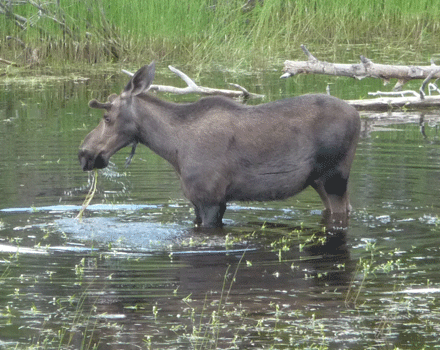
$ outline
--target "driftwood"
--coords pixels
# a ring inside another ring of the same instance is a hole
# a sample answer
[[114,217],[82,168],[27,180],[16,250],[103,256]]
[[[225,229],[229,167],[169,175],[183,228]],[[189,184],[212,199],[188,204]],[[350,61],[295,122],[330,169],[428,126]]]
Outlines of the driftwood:
[[[428,86],[429,96],[426,96],[424,91],[427,83],[431,79],[428,75],[428,78],[424,80],[418,92],[411,90],[402,91],[384,92],[380,91],[374,92],[369,92],[368,95],[373,96],[380,96],[376,99],[354,100],[348,100],[347,102],[355,107],[359,110],[384,111],[398,108],[405,109],[421,109],[431,107],[440,107],[440,95],[431,96],[431,92],[435,91],[440,94],[440,89],[434,84],[430,83]],[[405,95],[413,95],[411,96],[405,97]]]
[[[405,109],[421,109],[431,107],[440,107],[440,95],[431,96],[431,92],[434,91],[440,94],[440,90],[435,83],[428,83],[432,76],[433,75],[429,75],[423,82],[418,92],[411,90],[402,91],[384,92],[380,91],[374,92],[369,92],[368,95],[373,96],[380,96],[379,98],[362,100],[349,100],[347,102],[355,107],[359,110],[384,111],[398,108]],[[428,85],[428,92],[429,96],[426,96],[425,92],[426,85]],[[404,97],[409,94],[413,96]]]
[[[262,98],[265,96],[263,95],[251,93],[244,88],[237,84],[229,84],[239,90],[235,90],[217,89],[199,86],[190,78],[185,74],[179,70],[172,66],[168,66],[169,69],[184,81],[188,87],[182,88],[172,86],[160,85],[156,85],[152,84],[149,89],[150,90],[161,92],[167,92],[177,94],[187,94],[194,93],[204,95],[221,95],[234,98],[242,98],[246,99],[253,98]],[[126,70],[122,70],[125,74],[132,76],[135,74]]]
[[[440,67],[433,64],[429,66],[409,66],[376,64],[363,56],[360,56],[361,64],[336,64],[320,61],[310,53],[304,45],[300,46],[308,58],[308,61],[285,61],[282,78],[287,78],[301,73],[308,74],[321,74],[350,77],[358,79],[362,79],[366,77],[371,77],[383,79],[386,85],[393,78],[399,79],[391,92],[384,92],[368,93],[372,96],[381,96],[374,99],[352,100],[345,101],[359,110],[386,111],[398,108],[409,109],[414,109],[432,107],[440,107],[440,95],[431,96],[431,90],[440,93],[440,91],[436,85],[428,82],[432,79],[440,79]],[[408,81],[413,79],[424,79],[422,84],[418,92],[410,90],[400,91],[403,85]],[[423,91],[428,84],[429,96]],[[404,96],[409,94],[413,96]]]
[[390,110],[398,108],[409,109],[420,109],[432,107],[440,107],[440,96],[436,95],[437,96],[426,96],[423,100],[419,96],[399,97],[383,97],[371,99],[357,100],[346,100],[346,102],[354,107],[359,110],[384,111]]
[[414,79],[440,78],[440,67],[432,63],[428,66],[415,66],[393,65],[376,64],[371,60],[363,56],[360,56],[361,63],[355,64],[343,64],[331,63],[319,60],[310,53],[304,45],[301,45],[302,50],[307,55],[308,61],[292,61],[288,60],[284,62],[284,66],[282,78],[287,78],[301,73],[308,74],[321,74],[352,77],[358,79],[362,79],[366,77],[370,77],[383,79],[386,85],[392,78],[399,79],[392,90],[400,90],[407,81]]

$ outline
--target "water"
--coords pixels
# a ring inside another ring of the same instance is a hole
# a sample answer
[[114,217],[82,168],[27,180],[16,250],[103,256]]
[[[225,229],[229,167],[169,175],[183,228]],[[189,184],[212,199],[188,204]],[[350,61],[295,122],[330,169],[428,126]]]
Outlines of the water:
[[[81,171],[77,158],[78,145],[100,118],[102,112],[88,109],[87,103],[90,98],[105,99],[106,95],[122,89],[127,78],[109,71],[88,79],[63,80],[34,78],[21,82],[3,80],[0,98],[0,289],[0,348],[139,349],[273,348],[278,349],[306,348],[355,349],[373,348],[430,349],[439,347],[440,320],[439,237],[440,157],[437,111],[372,115],[364,113],[362,136],[351,173],[350,192],[353,211],[348,228],[331,227],[321,215],[322,204],[317,194],[310,189],[286,201],[265,203],[231,203],[225,214],[225,229],[206,231],[193,229],[193,211],[182,195],[177,177],[169,165],[144,147],[139,147],[129,169],[122,167],[130,149],[122,150],[112,158],[112,165],[99,173],[97,192],[81,223],[75,218],[91,182],[89,175]],[[380,89],[380,82],[369,80],[357,82],[345,79],[309,76],[279,81],[280,72],[260,72],[236,76],[231,72],[212,72],[206,86],[225,87],[225,82],[236,82],[249,89],[266,95],[267,101],[308,92],[323,92],[330,82],[333,94],[346,99],[366,96],[366,91]],[[182,86],[163,68],[157,76],[157,83]],[[420,130],[421,118],[425,126],[425,137]]]

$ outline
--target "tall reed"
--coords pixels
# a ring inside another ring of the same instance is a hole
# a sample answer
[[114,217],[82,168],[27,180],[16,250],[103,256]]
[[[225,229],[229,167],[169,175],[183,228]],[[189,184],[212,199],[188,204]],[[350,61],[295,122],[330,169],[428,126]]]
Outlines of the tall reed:
[[[0,0],[0,13],[6,11],[7,15],[1,15],[0,31],[5,34],[0,40],[0,54],[16,55],[8,58],[28,60],[32,52],[40,59],[95,62],[122,60],[145,62],[152,58],[196,62],[225,61],[233,63],[243,61],[259,63],[279,57],[287,58],[301,43],[327,45],[369,43],[380,37],[386,42],[390,40],[404,42],[413,45],[435,40],[440,27],[440,0],[375,0],[369,1],[347,0],[256,0],[247,5],[245,0],[120,0],[116,1],[94,0],[65,0],[58,2],[41,1],[39,9],[33,2],[13,6],[14,2]],[[27,18],[25,23],[13,18],[14,14]]]

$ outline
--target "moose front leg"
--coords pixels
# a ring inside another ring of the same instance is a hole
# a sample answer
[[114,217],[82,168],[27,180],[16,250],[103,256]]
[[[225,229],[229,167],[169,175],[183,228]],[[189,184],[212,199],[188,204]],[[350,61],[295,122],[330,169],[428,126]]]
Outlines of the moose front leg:
[[226,209],[226,203],[221,203],[217,204],[211,203],[207,204],[205,203],[203,204],[194,204],[195,213],[196,217],[194,223],[195,221],[196,226],[209,228],[216,227],[222,227],[222,219]]
[[349,203],[349,199],[347,187],[347,183],[348,179],[341,174],[341,172],[336,172],[330,176],[326,177],[324,176],[316,180],[311,184],[313,188],[317,191],[321,198],[327,211],[332,214],[338,213],[341,214],[348,214],[351,209],[351,207]]

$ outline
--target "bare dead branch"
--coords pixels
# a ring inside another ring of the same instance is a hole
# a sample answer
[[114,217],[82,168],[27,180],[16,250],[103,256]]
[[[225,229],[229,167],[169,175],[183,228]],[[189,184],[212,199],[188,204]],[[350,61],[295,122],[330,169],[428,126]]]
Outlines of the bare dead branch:
[[65,33],[69,35],[71,38],[75,39],[72,31],[66,24],[64,21],[60,21],[60,20],[56,18],[56,16],[38,3],[32,0],[27,0],[29,4],[33,6],[39,10],[39,14],[51,20],[59,25]]
[[[234,98],[263,98],[265,95],[256,94],[248,92],[246,89],[236,84],[230,84],[240,90],[215,89],[207,87],[199,86],[190,78],[184,73],[172,66],[168,66],[168,68],[184,81],[188,87],[182,88],[172,86],[160,85],[151,85],[150,90],[161,92],[165,92],[177,94],[190,94],[192,93],[204,95],[221,95]],[[135,74],[123,69],[122,72],[132,77]]]
[[354,107],[359,110],[384,111],[401,108],[412,109],[420,109],[432,107],[440,107],[440,96],[425,96],[425,99],[421,100],[419,95],[415,96],[405,97],[383,97],[371,99],[357,100],[346,100],[346,102]]
[[434,83],[429,83],[428,86],[428,91],[429,95],[431,95],[431,91],[435,91],[440,94],[440,90],[436,84]]
[[[381,99],[364,100],[364,102],[347,101],[350,103],[357,104],[358,108],[362,107],[368,109],[385,109],[384,96],[394,96],[394,98],[390,98],[385,102],[388,109],[399,107],[412,108],[431,107],[437,105],[440,96],[431,96],[431,91],[436,91],[440,94],[440,91],[436,85],[431,83],[428,85],[429,101],[426,101],[426,95],[424,91],[426,86],[439,69],[438,67],[437,70],[431,72],[423,82],[418,92],[411,90],[387,92],[378,91],[375,93],[369,91],[368,95],[373,96],[379,96],[383,98]],[[404,95],[408,95],[409,94],[413,96],[405,99]]]
[[301,48],[308,58],[309,61],[318,62],[317,58],[312,55],[306,47],[306,46],[302,44],[303,45],[300,45]]
[[[429,81],[433,78],[435,74],[440,73],[440,67],[439,69],[436,65],[436,70],[431,71],[424,81],[423,82],[419,90],[420,94],[420,98],[423,99],[425,98],[425,94],[424,92],[425,88]],[[433,64],[432,66],[434,66]]]
[[5,4],[0,2],[0,14],[2,14],[6,16],[8,16],[14,19],[14,22],[20,29],[25,30],[26,29],[26,25],[28,21],[28,19],[22,16],[16,14],[11,11],[10,7],[5,5]]
[[416,91],[412,90],[407,90],[403,91],[399,91],[385,92],[381,91],[373,92],[368,92],[368,95],[373,96],[381,96],[379,97],[388,96],[393,96],[404,97],[404,95],[412,95],[416,97],[418,97],[420,96]]

